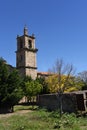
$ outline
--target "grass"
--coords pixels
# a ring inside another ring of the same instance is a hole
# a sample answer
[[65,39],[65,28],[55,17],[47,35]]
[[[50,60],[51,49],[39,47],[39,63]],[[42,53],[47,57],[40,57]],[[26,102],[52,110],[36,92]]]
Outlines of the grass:
[[[75,118],[77,117],[73,114],[64,114],[60,119],[59,114],[56,110],[56,112],[47,112],[46,110],[42,109],[35,109],[37,108],[36,106],[34,110],[30,110],[33,108],[30,106],[15,106],[15,112],[9,116],[9,114],[4,115],[0,115],[0,130],[87,130],[87,117],[83,117]],[[21,112],[26,111],[23,113]],[[27,110],[27,114],[26,112]]]

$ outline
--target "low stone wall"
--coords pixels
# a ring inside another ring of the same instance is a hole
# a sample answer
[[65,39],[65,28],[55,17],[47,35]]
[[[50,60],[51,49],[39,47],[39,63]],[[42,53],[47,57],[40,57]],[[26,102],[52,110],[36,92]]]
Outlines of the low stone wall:
[[[66,93],[62,94],[62,108],[63,112],[77,112],[77,110],[82,111],[86,111],[87,109],[87,90],[83,90],[85,91],[78,91],[70,93]],[[58,94],[57,93],[55,94],[49,94],[39,95],[37,99],[38,104],[41,108],[42,107],[46,108],[50,110],[55,110],[60,108],[60,98]]]
[[[55,110],[60,108],[59,104],[60,106],[60,99],[58,95],[59,94],[45,94],[43,95],[39,95],[37,99],[38,104],[40,107],[47,108],[49,110]],[[62,108],[63,112],[76,112],[77,111],[77,107],[76,94],[72,93],[68,93],[70,94],[63,94],[62,97]]]

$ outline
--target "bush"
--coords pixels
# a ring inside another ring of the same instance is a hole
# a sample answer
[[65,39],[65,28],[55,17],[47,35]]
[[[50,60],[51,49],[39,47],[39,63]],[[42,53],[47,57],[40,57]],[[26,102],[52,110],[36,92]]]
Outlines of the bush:
[[[63,128],[69,127],[70,128],[74,126],[75,126],[76,122],[77,124],[77,119],[75,114],[68,114],[66,113],[62,115],[62,117],[59,116],[59,114],[55,115],[54,117],[58,118],[57,119],[54,124],[54,128],[58,128],[65,127]],[[56,113],[55,112],[55,114],[56,114]]]

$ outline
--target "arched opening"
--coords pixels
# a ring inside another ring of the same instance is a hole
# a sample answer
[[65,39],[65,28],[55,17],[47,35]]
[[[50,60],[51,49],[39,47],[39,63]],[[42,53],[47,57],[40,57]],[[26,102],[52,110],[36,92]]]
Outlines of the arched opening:
[[31,50],[32,46],[32,41],[30,39],[28,42],[28,48],[30,48]]

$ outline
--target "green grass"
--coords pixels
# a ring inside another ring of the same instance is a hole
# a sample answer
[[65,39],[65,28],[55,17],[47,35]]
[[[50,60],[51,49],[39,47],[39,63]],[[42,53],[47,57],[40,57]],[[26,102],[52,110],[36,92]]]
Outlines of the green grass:
[[14,107],[14,112],[21,110],[33,110],[38,109],[38,106],[34,106],[24,105],[18,105]]
[[[76,118],[77,117],[73,114],[64,114],[60,119],[59,114],[58,112],[47,112],[46,110],[36,109],[37,108],[36,106],[34,110],[30,110],[33,108],[30,106],[15,106],[15,107],[14,111],[15,110],[14,114],[13,114],[9,116],[6,114],[7,115],[2,115],[1,113],[0,118],[0,130],[87,130],[87,117],[83,118],[84,117]],[[27,111],[27,113],[22,113],[22,109],[23,110]]]

